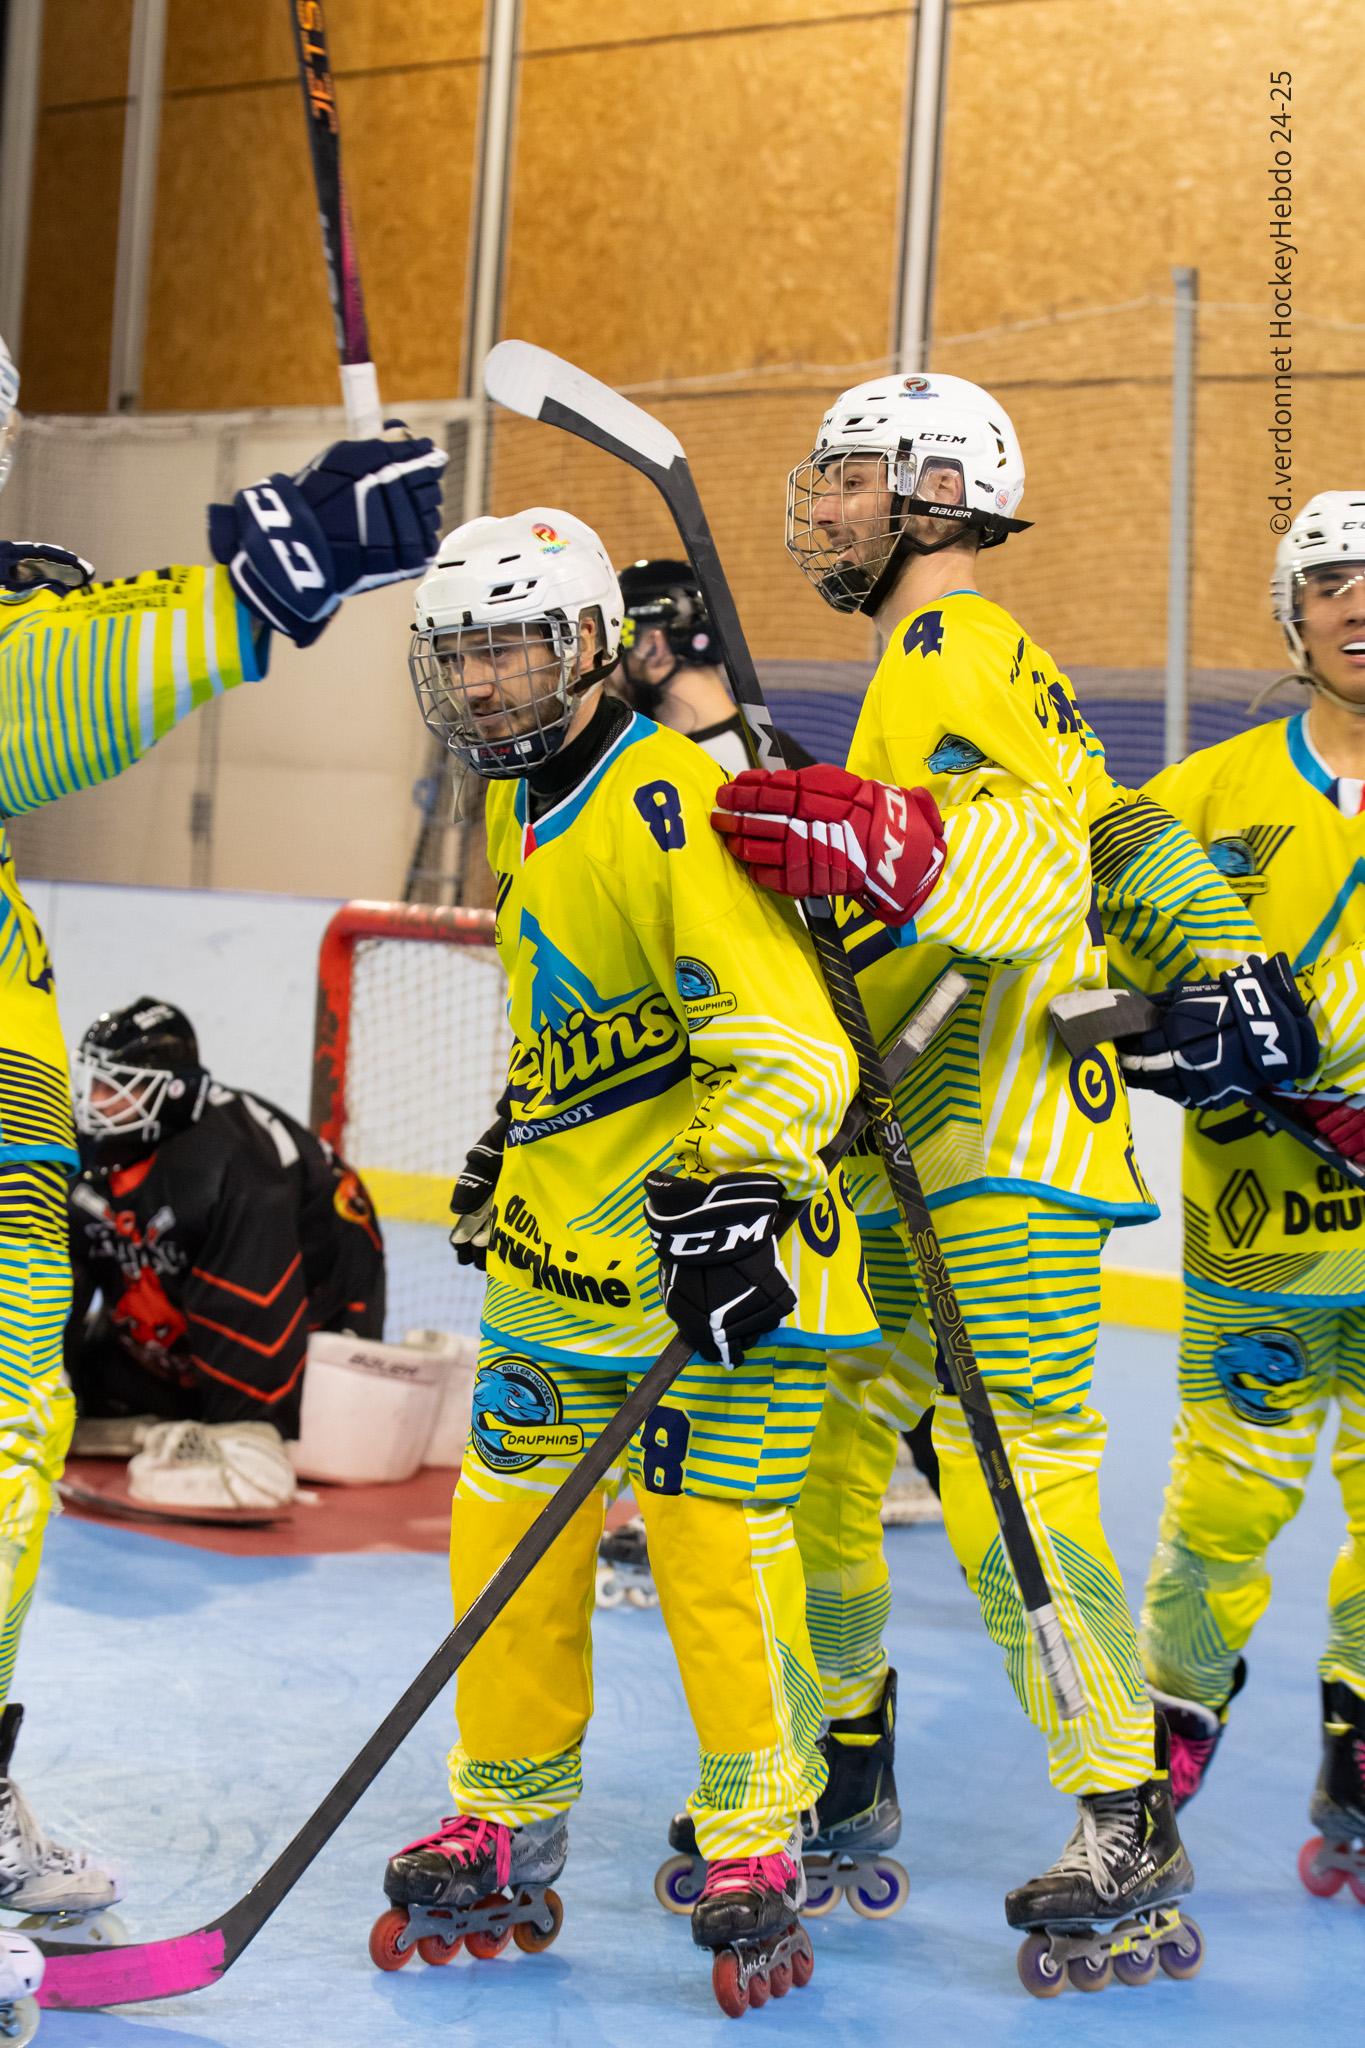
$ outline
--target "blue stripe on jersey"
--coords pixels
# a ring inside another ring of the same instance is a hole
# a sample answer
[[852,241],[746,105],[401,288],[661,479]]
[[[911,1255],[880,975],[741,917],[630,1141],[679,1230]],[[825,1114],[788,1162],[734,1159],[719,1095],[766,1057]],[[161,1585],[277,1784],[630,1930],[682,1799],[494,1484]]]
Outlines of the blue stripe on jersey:
[[1305,727],[1306,712],[1301,712],[1287,722],[1286,737],[1291,760],[1306,782],[1326,796],[1331,796],[1333,778],[1317,757],[1308,740]]
[[[547,844],[571,827],[608,769],[629,747],[650,736],[659,729],[654,722],[634,712],[630,722],[587,778],[572,794],[535,821],[534,829],[537,849]],[[514,803],[516,821],[524,830],[528,821],[528,785],[524,778],[517,782]]]
[[1338,949],[1330,946],[1338,920],[1344,914],[1350,899],[1357,889],[1365,886],[1365,859],[1358,858],[1352,865],[1324,917],[1301,949],[1292,966],[1295,974],[1316,964],[1324,951],[1332,952]]

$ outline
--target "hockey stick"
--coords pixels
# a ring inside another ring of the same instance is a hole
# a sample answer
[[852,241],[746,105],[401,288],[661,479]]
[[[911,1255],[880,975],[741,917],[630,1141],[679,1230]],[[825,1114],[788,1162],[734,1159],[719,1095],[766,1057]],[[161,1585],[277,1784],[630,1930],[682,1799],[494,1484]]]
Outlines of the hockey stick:
[[[1160,1013],[1153,999],[1135,991],[1110,988],[1071,991],[1055,998],[1049,1008],[1057,1031],[1068,1051],[1081,1055],[1110,1040],[1146,1031],[1156,1024]],[[1345,1157],[1308,1124],[1298,1120],[1289,1098],[1260,1092],[1242,1102],[1240,1115],[1230,1115],[1208,1128],[1207,1133],[1216,1142],[1231,1142],[1251,1133],[1259,1122],[1273,1133],[1282,1132],[1313,1153],[1319,1161],[1357,1187],[1365,1189],[1365,1165]]]
[[[188,1933],[158,1941],[100,1949],[41,1939],[47,1963],[38,2003],[51,2008],[87,2009],[170,1997],[206,1987],[222,1976],[264,1926],[379,1773],[619,1457],[693,1354],[686,1343],[676,1337],[637,1385],[314,1812],[249,1891],[220,1917]],[[897,1043],[890,1063],[898,1079],[969,991],[965,977],[951,973],[940,980]],[[867,1110],[858,1099],[822,1156],[829,1168],[838,1163],[868,1124]],[[803,1205],[792,1201],[783,1208],[783,1228],[790,1227]]]
[[[921,1275],[930,1320],[956,1396],[960,1401],[1014,1575],[1037,1656],[1063,1719],[1079,1718],[1087,1704],[1079,1673],[1059,1620],[1000,1434],[855,979],[836,926],[833,905],[824,898],[807,898],[802,904],[833,1008],[858,1057],[863,1099]],[[761,767],[782,767],[782,755],[712,534],[681,444],[664,424],[580,369],[529,343],[511,340],[495,345],[484,362],[487,395],[514,413],[555,426],[623,460],[654,484],[667,505],[706,599],[734,697],[742,713],[752,756]]]
[[308,124],[311,157],[329,288],[334,317],[342,390],[349,432],[354,439],[380,436],[383,426],[375,366],[371,359],[366,316],[348,204],[341,174],[338,114],[328,49],[322,0],[289,0],[297,59]]

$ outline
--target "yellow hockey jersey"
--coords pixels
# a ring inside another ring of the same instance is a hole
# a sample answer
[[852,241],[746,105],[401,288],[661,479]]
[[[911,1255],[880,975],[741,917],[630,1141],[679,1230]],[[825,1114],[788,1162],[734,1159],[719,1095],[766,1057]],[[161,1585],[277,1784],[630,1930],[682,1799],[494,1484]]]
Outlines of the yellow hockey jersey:
[[728,854],[708,822],[722,771],[695,744],[636,715],[574,793],[530,823],[524,781],[494,782],[487,802],[488,855],[498,879],[496,941],[508,978],[512,1041],[508,1095],[510,1124],[493,1214],[483,1326],[487,1336],[541,1357],[617,1366],[652,1360],[674,1334],[656,1289],[656,1262],[643,1221],[644,1176],[656,1168],[706,1179],[745,1167],[774,1173],[791,1196],[813,1198],[781,1248],[799,1303],[772,1342],[795,1344],[826,1338],[843,1348],[875,1340],[876,1319],[862,1282],[859,1240],[842,1189],[817,1156],[837,1130],[857,1087],[854,1054],[831,1009],[795,906],[758,890]]
[[1316,1074],[1300,1086],[1305,1092],[1337,1092],[1346,1096],[1365,1096],[1365,943],[1358,942],[1297,975],[1298,985],[1308,1004],[1318,1033],[1321,1062]]
[[[1328,961],[1365,939],[1365,815],[1345,816],[1334,799],[1331,775],[1309,742],[1303,714],[1258,726],[1165,770],[1147,786],[1155,798],[1189,825],[1255,918],[1267,952],[1285,951],[1308,996],[1315,998]],[[1227,1144],[1216,1142],[1219,1130],[1235,1129],[1246,1119],[1236,1111],[1187,1117],[1183,1177],[1186,1276],[1203,1289],[1237,1298],[1323,1304],[1365,1298],[1365,1201],[1289,1136],[1255,1132]],[[1347,1010],[1349,981],[1344,975],[1334,990],[1324,981],[1323,992]],[[1309,1085],[1351,1085],[1330,1068]]]
[[[911,614],[897,626],[869,689],[850,750],[849,769],[878,780],[929,787],[943,813],[948,851],[941,880],[913,923],[894,933],[857,911],[845,916],[850,952],[876,1033],[885,1046],[950,961],[967,975],[972,993],[902,1086],[898,1104],[930,1207],[987,1192],[1023,1193],[1120,1222],[1145,1221],[1156,1213],[1134,1156],[1125,1092],[1108,1050],[1071,1057],[1050,1024],[1049,1003],[1064,990],[1102,985],[1106,963],[1097,928],[1092,928],[1088,793],[1102,775],[1102,757],[1053,661],[1002,608],[973,592],[956,592]],[[889,1220],[884,1179],[875,1161],[849,1169],[850,1192],[865,1219]]]
[[3,820],[113,777],[140,757],[196,704],[264,673],[265,635],[258,650],[250,614],[237,603],[226,570],[178,566],[64,593],[0,591],[0,1166],[37,1160],[77,1165],[66,1057],[46,946],[19,888]]

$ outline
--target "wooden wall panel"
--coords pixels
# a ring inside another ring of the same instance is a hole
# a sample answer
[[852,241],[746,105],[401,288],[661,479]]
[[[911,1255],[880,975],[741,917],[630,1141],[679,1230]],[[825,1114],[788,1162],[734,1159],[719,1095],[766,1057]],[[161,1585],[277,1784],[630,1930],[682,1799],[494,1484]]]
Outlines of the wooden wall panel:
[[120,101],[126,96],[133,0],[60,0],[44,8],[40,101],[44,108],[116,99]]
[[859,360],[885,350],[891,287],[905,35],[902,17],[868,21],[855,45],[839,25],[778,29],[750,36],[639,46],[529,58],[523,68],[504,331],[532,337],[619,383],[695,375],[733,366]]
[[[296,80],[291,76],[278,85],[219,94],[170,97],[165,106],[144,389],[146,409],[334,403],[337,397],[335,348],[304,124]],[[471,65],[419,74],[360,76],[341,84],[338,93],[348,181],[375,355],[386,400],[452,393],[458,381],[479,72]]]
[[121,102],[42,112],[38,125],[23,327],[19,347],[23,407],[30,411],[103,411],[107,405],[125,109]]
[[[294,77],[295,57],[286,0],[233,0],[232,6],[204,7],[199,0],[172,0],[168,18],[166,85],[168,92],[220,90]],[[352,0],[329,8],[327,17],[333,67],[340,77],[364,70],[431,65],[479,57],[483,11],[481,0]]]
[[527,52],[642,41],[695,40],[767,28],[843,18],[849,22],[848,33],[857,38],[864,24],[896,18],[907,24],[913,17],[913,5],[870,5],[867,0],[613,0],[606,9],[596,0],[525,0],[522,43]]
[[1289,66],[1295,77],[1297,224],[1305,253],[1303,279],[1318,314],[1365,318],[1365,282],[1339,229],[1341,165],[1362,161],[1352,94],[1341,89],[1342,67],[1354,64],[1360,24],[1358,0],[1321,0],[1308,18],[1240,0],[1164,0],[1160,7],[1132,6],[1128,0],[1019,0],[1010,6],[959,4],[954,10],[948,81],[945,167],[936,317],[940,333],[953,334],[1071,306],[1113,303],[1168,288],[1172,264],[1198,265],[1206,299],[1236,302],[1260,295],[1268,251],[1269,71]]

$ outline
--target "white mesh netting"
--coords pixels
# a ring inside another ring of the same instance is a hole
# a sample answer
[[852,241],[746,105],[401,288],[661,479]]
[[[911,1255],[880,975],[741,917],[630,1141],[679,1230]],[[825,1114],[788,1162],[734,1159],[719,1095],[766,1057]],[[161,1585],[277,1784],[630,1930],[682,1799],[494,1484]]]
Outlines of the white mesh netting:
[[425,936],[361,938],[352,949],[349,1002],[350,1034],[343,1076],[344,1106],[340,1149],[365,1180],[381,1216],[388,1258],[387,1338],[396,1342],[417,1327],[476,1333],[483,1282],[476,1269],[459,1266],[447,1242],[449,1192],[469,1148],[490,1124],[506,1078],[509,1042],[503,975],[491,943],[453,942],[434,922]]

